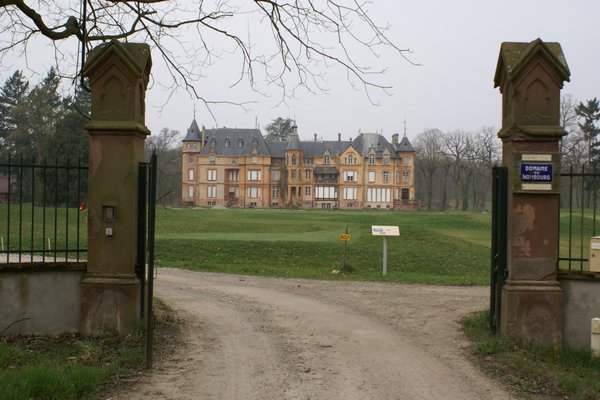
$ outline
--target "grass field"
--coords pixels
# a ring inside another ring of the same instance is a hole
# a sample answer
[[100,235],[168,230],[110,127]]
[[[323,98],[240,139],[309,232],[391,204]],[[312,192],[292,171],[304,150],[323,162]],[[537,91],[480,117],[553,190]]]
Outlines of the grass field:
[[[188,209],[163,209],[157,210],[156,265],[206,271],[302,278],[381,280],[421,283],[467,285],[489,283],[490,215],[486,213],[436,213],[420,212],[293,210]],[[371,236],[371,225],[398,225],[402,236],[388,238],[388,275],[382,277],[383,238]],[[347,225],[351,238],[347,245],[347,262],[355,272],[350,274],[332,274],[332,269],[340,270],[343,264],[344,242],[340,240],[340,234],[345,232]]]

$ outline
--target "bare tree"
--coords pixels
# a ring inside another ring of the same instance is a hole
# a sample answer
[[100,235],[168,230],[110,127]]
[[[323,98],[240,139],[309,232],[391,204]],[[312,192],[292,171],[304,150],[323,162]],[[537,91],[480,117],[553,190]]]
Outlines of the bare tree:
[[148,160],[153,152],[156,152],[158,161],[157,170],[157,203],[165,205],[176,205],[180,200],[182,166],[181,147],[181,135],[179,131],[163,128],[158,134],[149,136],[145,142],[145,153]]
[[497,130],[493,127],[483,127],[479,129],[474,138],[474,168],[475,172],[473,178],[474,182],[472,187],[473,201],[473,206],[481,209],[486,208],[487,199],[491,194],[491,187],[492,167],[500,162],[500,141],[497,137]]
[[431,210],[433,205],[435,181],[436,173],[442,164],[443,158],[442,152],[443,140],[443,135],[441,131],[437,129],[427,129],[418,135],[415,139],[414,144],[417,151],[417,159],[415,163],[417,170],[423,174],[427,209]]
[[579,118],[576,112],[577,102],[572,95],[568,94],[561,97],[560,110],[560,121],[561,125],[568,134],[561,139],[560,148],[562,159],[562,165],[567,169],[571,167],[578,169],[588,158],[588,143],[583,133],[579,128],[578,122]]
[[455,209],[457,209],[462,200],[462,211],[468,210],[469,189],[471,184],[472,173],[473,175],[472,160],[474,155],[473,138],[468,134],[462,131],[457,130],[446,134],[443,152],[448,159],[451,165],[450,172],[455,184]]
[[[73,76],[78,75],[88,51],[97,44],[113,39],[150,43],[165,63],[171,75],[171,89],[183,87],[206,104],[229,102],[206,99],[200,95],[197,87],[199,79],[204,78],[212,66],[227,56],[236,56],[238,69],[232,86],[246,80],[254,90],[259,90],[258,79],[268,85],[275,85],[280,89],[284,99],[293,95],[296,87],[324,90],[323,67],[336,66],[343,70],[351,84],[362,86],[368,96],[371,89],[387,90],[388,86],[378,80],[384,68],[377,70],[364,59],[374,61],[384,49],[390,50],[412,63],[407,57],[409,50],[400,48],[385,36],[389,26],[381,26],[372,20],[365,0],[191,0],[186,2],[171,0],[36,0],[0,0],[0,59],[11,51],[26,54],[31,43],[35,38],[44,37],[54,45],[58,63],[70,55],[78,60],[78,66],[71,71]],[[59,44],[66,41],[72,45],[68,51]],[[270,33],[270,41],[263,40],[264,33]],[[371,54],[372,58],[365,58],[365,51]],[[231,65],[230,61],[224,61],[223,65]],[[80,53],[73,54],[78,46]],[[80,45],[74,46],[73,38]]]

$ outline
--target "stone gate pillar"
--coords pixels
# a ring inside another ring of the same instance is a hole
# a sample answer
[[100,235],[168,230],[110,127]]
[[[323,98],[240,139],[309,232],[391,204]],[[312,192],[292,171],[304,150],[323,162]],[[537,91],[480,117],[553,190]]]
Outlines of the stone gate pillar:
[[140,316],[140,282],[134,273],[136,260],[138,164],[144,160],[144,141],[149,132],[145,125],[145,93],[151,67],[150,48],[147,44],[122,43],[111,41],[95,48],[90,53],[82,73],[89,78],[91,90],[91,119],[86,126],[90,137],[89,164],[88,237],[88,267],[82,283],[82,295],[81,332],[85,335],[94,335],[112,331],[124,335],[133,330]]
[[559,142],[565,131],[560,125],[560,92],[564,82],[569,80],[570,73],[559,43],[546,43],[538,39],[530,43],[505,42],[501,46],[495,77],[495,87],[499,87],[502,94],[502,128],[498,134],[503,144],[503,166],[508,167],[508,217],[507,248],[508,277],[503,289],[501,319],[501,330],[503,334],[517,337],[555,347],[562,346],[562,293],[557,280],[559,189],[560,163]]

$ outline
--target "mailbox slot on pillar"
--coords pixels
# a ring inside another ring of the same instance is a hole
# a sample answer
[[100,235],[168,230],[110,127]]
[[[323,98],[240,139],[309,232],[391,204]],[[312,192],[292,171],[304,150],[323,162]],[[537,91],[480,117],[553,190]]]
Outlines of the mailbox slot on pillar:
[[[115,210],[115,206],[105,205],[103,206],[102,207],[102,211],[103,221],[106,222],[114,222],[116,218]],[[110,226],[105,228],[105,235],[109,237],[114,235],[114,230],[112,226]]]

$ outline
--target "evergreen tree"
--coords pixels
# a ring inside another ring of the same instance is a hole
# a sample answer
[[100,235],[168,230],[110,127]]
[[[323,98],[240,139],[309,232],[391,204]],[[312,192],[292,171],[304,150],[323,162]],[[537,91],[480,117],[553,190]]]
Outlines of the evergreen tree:
[[280,117],[276,118],[278,119],[273,120],[270,124],[266,126],[267,135],[265,137],[266,140],[271,141],[287,141],[293,130],[295,124],[293,119],[288,118],[284,119]]
[[577,123],[587,144],[588,150],[588,163],[591,167],[597,165],[600,161],[600,142],[598,136],[600,129],[596,124],[600,118],[600,104],[597,97],[587,101],[585,105],[582,101],[576,108],[574,112],[584,121]]
[[20,124],[24,123],[25,116],[22,114],[25,109],[24,104],[26,100],[29,83],[24,78],[23,74],[17,70],[12,76],[7,79],[4,85],[0,90],[0,140],[1,152],[3,156],[7,155],[10,151],[10,147],[7,139],[15,130]]

